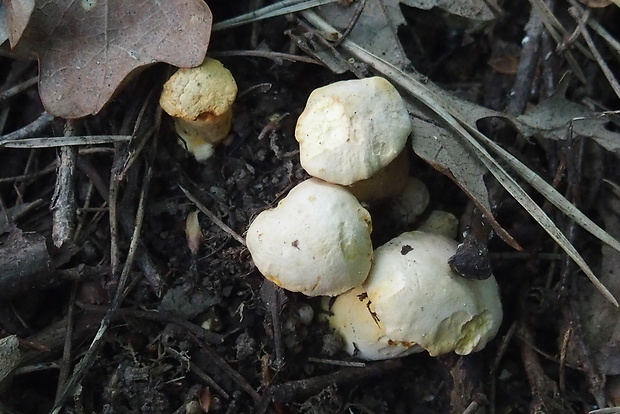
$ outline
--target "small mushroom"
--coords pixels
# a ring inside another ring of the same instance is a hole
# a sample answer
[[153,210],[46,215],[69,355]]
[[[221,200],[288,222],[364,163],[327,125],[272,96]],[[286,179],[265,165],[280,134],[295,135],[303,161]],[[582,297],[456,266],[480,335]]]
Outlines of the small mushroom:
[[329,323],[343,338],[348,352],[363,359],[375,360],[403,356],[424,348],[432,357],[452,351],[462,355],[481,350],[497,333],[502,319],[502,310],[497,283],[493,277],[485,280],[471,280],[460,277],[449,268],[448,259],[456,252],[457,242],[444,236],[416,231],[403,234],[375,250],[372,268],[362,287],[338,296],[330,309]]
[[411,124],[405,104],[395,87],[382,77],[372,77],[363,79],[338,82],[314,90],[310,95],[305,108],[298,120],[295,133],[296,138],[300,145],[301,166],[311,175],[332,183],[347,185],[369,178],[396,158],[403,150],[411,130]]
[[450,268],[448,260],[456,251],[458,242],[441,235],[416,231],[405,233],[376,249],[373,266],[364,287],[379,319],[385,328],[386,336],[395,341],[418,343],[433,356],[453,351],[462,356],[480,350],[496,335],[502,320],[502,311],[498,286],[493,276],[485,280],[469,280],[456,274]]
[[164,85],[162,94],[160,98],[160,106],[170,115],[175,118],[175,130],[185,143],[189,152],[199,161],[204,161],[213,155],[215,145],[224,139],[230,131],[232,122],[232,105],[237,95],[237,85],[230,71],[215,59],[207,58],[201,66],[187,69],[179,69]]
[[313,296],[321,295],[334,296],[361,285],[367,276],[371,265],[373,252],[370,238],[371,220],[369,213],[360,204],[355,197],[342,187],[312,178],[299,184],[273,209],[264,211],[258,215],[248,228],[246,239],[247,247],[257,268],[266,278],[285,289]]

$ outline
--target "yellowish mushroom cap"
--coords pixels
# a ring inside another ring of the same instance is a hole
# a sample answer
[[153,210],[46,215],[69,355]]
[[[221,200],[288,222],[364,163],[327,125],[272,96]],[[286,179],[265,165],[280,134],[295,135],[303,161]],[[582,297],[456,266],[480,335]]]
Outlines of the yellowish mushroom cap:
[[493,276],[485,280],[466,279],[454,273],[448,264],[448,259],[456,252],[457,242],[441,235],[415,231],[402,234],[375,250],[373,266],[363,286],[388,338],[395,341],[420,344],[432,357],[452,351],[462,356],[480,350],[497,334],[502,318],[502,310],[498,286]]
[[213,145],[225,138],[231,130],[232,114],[231,108],[237,93],[237,85],[230,71],[215,59],[207,58],[203,64],[195,68],[179,69],[164,85],[159,105],[170,115],[175,118],[175,127],[177,132],[186,143],[189,151],[193,153],[199,161],[209,157],[213,150]]

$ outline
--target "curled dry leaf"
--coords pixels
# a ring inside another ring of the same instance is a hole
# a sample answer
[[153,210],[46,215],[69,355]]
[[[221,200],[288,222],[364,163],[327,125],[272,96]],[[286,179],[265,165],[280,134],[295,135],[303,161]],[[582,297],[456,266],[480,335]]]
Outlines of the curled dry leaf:
[[[578,280],[579,313],[583,331],[582,336],[589,349],[588,350],[598,371],[605,375],[620,375],[620,326],[618,322],[620,315],[620,309],[601,299],[595,290],[584,281]],[[620,252],[603,244],[601,252],[602,256],[601,263],[600,279],[609,289],[614,296],[620,297]],[[606,189],[603,193],[599,207],[599,212],[604,224],[605,230],[614,237],[620,238],[620,198]],[[569,352],[569,358],[573,363],[574,356]],[[614,193],[618,189],[614,188]]]
[[163,2],[152,0],[137,3],[118,0],[76,1],[41,1],[37,3],[28,25],[16,48],[17,53],[32,53],[39,59],[40,74],[39,87],[42,103],[50,114],[65,118],[78,118],[99,112],[127,77],[138,68],[158,62],[165,62],[176,66],[187,67],[197,66],[204,60],[210,35],[212,16],[208,6],[201,0],[174,0]]
[[449,13],[479,21],[486,21],[491,20],[495,17],[492,7],[496,10],[501,9],[495,4],[495,0],[397,0],[369,0],[354,2],[351,6],[343,7],[341,2],[328,4],[321,7],[320,12],[325,19],[336,28],[342,31],[346,30],[354,21],[355,23],[347,37],[368,51],[380,57],[401,68],[410,64],[397,35],[398,27],[407,24],[401,10],[401,3],[411,7],[426,10],[437,7],[445,10]]

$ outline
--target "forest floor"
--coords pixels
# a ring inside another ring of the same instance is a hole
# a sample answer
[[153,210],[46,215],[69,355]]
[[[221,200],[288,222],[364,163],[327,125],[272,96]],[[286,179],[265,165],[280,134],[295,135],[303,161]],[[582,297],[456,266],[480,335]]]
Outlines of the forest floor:
[[[28,275],[21,281],[0,284],[0,336],[15,335],[20,339],[20,364],[7,379],[0,378],[0,413],[46,413],[63,397],[65,413],[403,413],[583,413],[618,402],[618,333],[609,331],[606,339],[592,342],[578,292],[586,291],[605,302],[574,264],[531,217],[488,173],[485,177],[495,218],[524,249],[518,253],[496,236],[488,240],[488,256],[501,291],[505,317],[497,337],[480,352],[466,356],[448,355],[432,358],[425,352],[394,360],[364,363],[341,351],[339,340],[318,318],[320,299],[284,291],[267,282],[254,266],[247,249],[239,241],[256,215],[275,205],[292,187],[309,177],[300,165],[294,126],[312,89],[356,76],[350,72],[337,73],[319,62],[281,60],[273,51],[309,57],[297,47],[299,39],[316,37],[298,15],[288,15],[213,33],[207,55],[218,58],[233,74],[239,87],[231,135],[207,163],[197,163],[177,141],[170,118],[159,111],[158,96],[172,69],[163,63],[151,66],[125,87],[99,114],[71,122],[85,135],[135,135],[129,144],[81,146],[75,167],[76,229],[71,241],[56,249],[52,242],[54,194],[59,148],[0,148],[0,203],[4,213],[0,222],[0,269],[17,257]],[[453,95],[497,111],[518,114],[551,96],[570,67],[543,24],[533,25],[530,1],[500,2],[501,15],[490,21],[475,22],[436,8],[425,10],[400,5],[405,22],[397,34],[406,56],[417,73]],[[562,131],[569,139],[557,141],[525,137],[502,121],[484,121],[478,127],[511,152],[609,231],[618,202],[606,182],[620,182],[616,155],[585,137],[571,136],[568,125]],[[430,190],[430,210],[445,210],[461,218],[461,230],[482,219],[460,186],[411,151],[410,174],[423,180]],[[618,109],[620,102],[597,64],[566,40],[586,78],[571,78],[566,97],[598,111]],[[534,198],[566,234],[597,274],[609,268],[612,254],[536,194]],[[0,104],[10,112],[3,133],[15,131],[37,118],[43,110],[34,87]],[[106,335],[72,395],[62,395],[88,349],[119,285],[124,289],[119,309],[111,315]],[[37,63],[18,61],[0,56],[0,80],[22,81],[37,76]],[[620,10],[615,5],[592,10],[591,17],[620,39]],[[211,1],[216,22],[248,12],[249,2]],[[373,240],[379,243],[415,227],[378,219]],[[197,210],[202,237],[193,254],[185,229],[189,214]],[[560,22],[572,31],[577,25],[568,13],[568,1],[546,1]],[[57,117],[37,136],[62,136],[67,124]],[[368,65],[353,65],[360,76],[377,74]],[[612,50],[603,48],[604,58],[617,71]],[[608,119],[609,130],[618,131],[619,125],[613,116]],[[234,51],[261,51],[265,56],[247,56]],[[539,46],[534,52],[523,39],[527,36]],[[372,217],[385,214],[378,205]],[[528,182],[518,181],[530,192]]]

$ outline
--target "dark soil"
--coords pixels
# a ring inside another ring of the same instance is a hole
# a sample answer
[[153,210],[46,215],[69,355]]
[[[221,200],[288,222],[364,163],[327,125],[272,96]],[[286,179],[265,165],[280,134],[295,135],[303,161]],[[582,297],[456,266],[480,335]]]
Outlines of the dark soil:
[[[15,242],[15,231],[44,236],[47,247],[34,259],[44,262],[45,271],[35,271],[0,294],[0,336],[18,335],[23,358],[16,373],[0,385],[0,413],[48,413],[90,345],[120,283],[126,260],[133,260],[120,309],[112,317],[106,334],[76,393],[67,397],[62,412],[73,413],[343,413],[472,413],[478,406],[495,413],[584,413],[604,402],[604,378],[585,360],[566,367],[562,344],[569,325],[580,335],[572,298],[577,272],[530,217],[504,191],[492,191],[498,219],[525,249],[517,254],[495,237],[489,241],[491,262],[502,292],[505,316],[499,335],[482,352],[464,357],[451,355],[431,359],[425,352],[397,360],[362,364],[340,350],[338,338],[316,319],[320,301],[284,291],[266,282],[254,267],[247,249],[204,214],[198,215],[204,238],[197,253],[191,254],[185,232],[186,218],[197,206],[184,195],[182,187],[240,236],[258,213],[276,204],[292,187],[309,176],[300,167],[293,127],[312,89],[339,80],[353,78],[352,74],[336,75],[321,65],[248,57],[228,56],[219,58],[234,75],[239,86],[232,135],[204,165],[190,158],[176,139],[171,120],[158,110],[157,97],[171,70],[163,65],[152,66],[124,89],[99,115],[73,122],[79,136],[137,133],[130,145],[98,146],[98,151],[81,153],[75,170],[78,231],[72,241],[58,250],[51,241],[51,214],[58,149],[0,149],[1,206],[13,219],[2,224],[1,243]],[[515,80],[514,70],[502,74],[487,63],[496,56],[519,55],[529,12],[528,1],[504,3],[504,15],[498,22],[469,33],[462,22],[437,9],[423,11],[402,6],[409,25],[398,32],[414,68],[449,91],[495,109],[506,110]],[[591,216],[602,179],[616,176],[607,154],[589,142],[573,141],[585,148],[581,153],[562,143],[525,142],[512,129],[491,123],[483,128],[562,191],[573,187],[564,174],[565,160],[587,154],[591,162],[577,180],[584,189],[582,205]],[[290,40],[285,31],[300,30],[293,19],[275,18],[214,34],[209,53],[253,48],[252,33],[268,50],[288,52]],[[464,228],[477,217],[459,186],[411,154],[411,171],[431,189],[431,209],[447,210],[462,218]],[[0,102],[0,120],[8,112],[4,133],[15,131],[38,117],[42,110],[34,88],[8,101]],[[591,76],[588,84],[571,87],[573,100],[589,99],[614,110],[619,104],[595,64],[585,59],[579,61]],[[37,74],[36,64],[1,57],[0,74],[3,89]],[[577,232],[572,239],[591,264],[601,259],[597,243]],[[218,20],[246,12],[247,3],[215,1],[212,7]],[[549,93],[538,71],[525,104],[535,104]],[[408,228],[383,220],[385,228],[375,226],[378,245]],[[135,217],[144,215],[137,254],[130,252]],[[554,54],[548,67],[556,81],[568,67],[561,57]],[[57,119],[38,136],[62,136],[65,121]],[[618,10],[605,9],[595,16],[603,23],[620,19]],[[118,195],[110,194],[110,180],[118,180]],[[557,14],[564,19],[565,2],[557,2]],[[138,209],[140,196],[145,196],[144,211]],[[119,220],[111,232],[111,213]],[[554,252],[552,260],[535,255]]]

